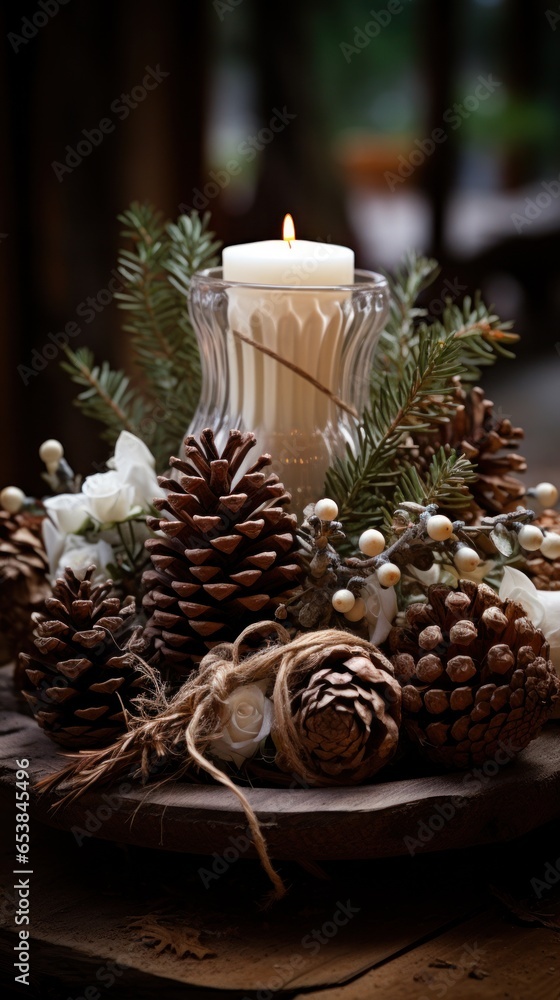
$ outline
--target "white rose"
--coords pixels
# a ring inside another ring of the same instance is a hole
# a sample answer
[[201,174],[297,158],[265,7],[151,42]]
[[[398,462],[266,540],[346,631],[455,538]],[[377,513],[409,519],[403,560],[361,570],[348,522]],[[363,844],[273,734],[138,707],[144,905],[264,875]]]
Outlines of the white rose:
[[131,513],[135,507],[134,498],[134,488],[125,482],[117,471],[103,472],[87,477],[82,485],[83,502],[90,516],[96,521],[102,524],[106,524],[124,521]]
[[95,544],[87,541],[83,536],[69,536],[60,555],[59,561],[53,575],[54,579],[62,576],[66,567],[70,567],[78,578],[82,578],[88,567],[93,564],[97,567],[93,578],[94,582],[100,582],[106,579],[110,574],[107,566],[114,561],[114,553],[111,545],[101,539]]
[[360,595],[366,604],[366,619],[370,628],[370,642],[374,645],[382,643],[388,636],[398,609],[395,587],[383,588],[380,584],[376,574],[372,574],[365,581],[365,586]]
[[83,494],[69,493],[71,494],[61,494],[46,498],[44,504],[52,521],[60,533],[64,535],[78,532],[84,525],[88,517],[88,513],[85,507]]
[[507,599],[520,603],[524,608],[532,623],[543,631],[550,645],[550,658],[560,675],[560,591],[548,591],[538,590],[528,576],[520,571],[506,566],[499,594],[502,601]]
[[144,509],[151,507],[154,498],[163,496],[164,492],[158,484],[155,472],[155,459],[147,447],[138,437],[127,431],[122,431],[117,440],[113,459],[108,463],[119,475],[122,481],[132,487],[134,491],[134,504]]
[[221,735],[211,744],[211,751],[214,756],[227,761],[232,761],[239,767],[256,753],[260,743],[270,734],[273,718],[273,702],[265,695],[266,681],[238,686],[229,696],[224,705],[224,725]]

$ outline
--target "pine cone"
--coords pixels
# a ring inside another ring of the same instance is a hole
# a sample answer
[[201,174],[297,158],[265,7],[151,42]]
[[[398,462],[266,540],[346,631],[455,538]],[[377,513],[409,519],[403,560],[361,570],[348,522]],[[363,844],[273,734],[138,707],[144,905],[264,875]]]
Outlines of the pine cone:
[[283,510],[291,498],[275,475],[263,472],[271,463],[270,456],[263,456],[236,481],[236,475],[256,440],[253,434],[232,430],[222,455],[217,452],[212,431],[204,430],[199,444],[193,436],[185,440],[185,460],[173,457],[169,463],[177,471],[178,480],[160,478],[159,482],[168,492],[166,498],[155,500],[155,506],[169,516],[148,518],[149,527],[165,535],[146,542],[154,566],[143,575],[148,592],[143,602],[150,616],[146,632],[157,648],[154,662],[181,679],[217,642],[232,641],[248,624],[273,616],[276,607],[293,597],[302,573],[297,557],[296,518]]
[[46,599],[47,617],[34,614],[36,651],[33,655],[21,653],[20,660],[28,681],[22,692],[29,703],[37,721],[50,738],[62,746],[83,749],[109,744],[126,728],[123,707],[129,707],[133,698],[145,691],[146,681],[128,644],[133,629],[131,621],[136,612],[133,598],[127,598],[122,606],[120,599],[111,595],[112,581],[95,586],[90,582],[96,567],[90,566],[82,582],[67,568],[63,578],[57,580],[53,588],[53,596]]
[[[442,445],[448,454],[453,450],[469,459],[476,467],[477,479],[468,486],[475,501],[469,510],[459,512],[462,519],[476,522],[484,515],[492,516],[514,510],[525,493],[525,488],[515,474],[525,472],[527,467],[525,459],[514,451],[525,434],[521,428],[515,428],[507,418],[496,419],[493,413],[493,403],[486,398],[483,389],[476,387],[468,391],[458,385],[453,397],[459,405],[450,418],[443,421],[435,434],[412,433],[412,440],[416,448],[412,450],[413,461],[420,471],[425,472],[434,454]],[[442,511],[452,517],[456,516],[453,511]]]
[[279,751],[276,762],[283,771],[297,770],[297,761],[305,765],[302,773],[313,772],[315,785],[339,785],[356,784],[370,778],[386,765],[397,749],[401,716],[401,692],[389,661],[373,646],[369,654],[360,646],[341,642],[322,649],[317,657],[319,670],[314,663],[306,680],[295,690],[290,692],[295,743],[290,755],[286,753],[285,738],[280,727],[272,734]]
[[44,600],[51,591],[47,578],[48,562],[42,539],[41,528],[43,517],[25,512],[13,514],[0,510],[0,665],[14,659],[21,650],[28,647],[32,629],[31,614],[42,609]]
[[[539,550],[527,555],[524,571],[529,575],[537,589],[544,590],[560,590],[560,559],[548,559]],[[534,523],[542,529],[560,534],[560,511],[552,509],[543,511]]]
[[429,589],[429,604],[412,605],[406,612],[406,628],[393,628],[389,640],[395,672],[403,687],[403,722],[408,733],[423,754],[434,762],[453,768],[464,768],[492,759],[501,745],[510,746],[516,754],[536,737],[550,715],[560,692],[560,681],[549,659],[549,648],[543,633],[529,621],[523,608],[512,601],[503,602],[490,587],[462,581],[456,591],[437,584]]

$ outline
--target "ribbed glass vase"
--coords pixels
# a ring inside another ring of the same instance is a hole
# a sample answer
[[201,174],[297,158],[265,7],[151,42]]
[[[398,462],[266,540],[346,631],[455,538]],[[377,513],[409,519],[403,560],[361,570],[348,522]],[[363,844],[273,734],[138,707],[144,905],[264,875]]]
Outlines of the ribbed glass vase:
[[251,431],[257,436],[257,446],[247,460],[250,465],[260,453],[268,453],[272,456],[274,469],[293,497],[293,507],[297,512],[323,495],[325,474],[334,458],[343,454],[347,445],[355,446],[357,423],[368,400],[369,379],[375,347],[387,315],[389,298],[387,280],[375,272],[355,271],[355,284],[342,286],[272,286],[223,281],[220,267],[195,273],[191,283],[189,307],[202,358],[202,390],[199,405],[188,433],[197,434],[206,427],[212,427],[219,447],[224,445],[231,427]]

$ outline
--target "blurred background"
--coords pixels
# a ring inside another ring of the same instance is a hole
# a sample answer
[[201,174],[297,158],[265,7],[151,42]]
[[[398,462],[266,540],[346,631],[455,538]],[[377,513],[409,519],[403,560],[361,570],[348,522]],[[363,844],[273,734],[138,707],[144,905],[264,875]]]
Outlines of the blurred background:
[[560,1],[543,0],[285,0],[280,6],[247,0],[34,0],[1,7],[0,118],[2,153],[0,164],[1,484],[16,483],[30,492],[41,491],[37,447],[46,436],[61,437],[73,468],[87,474],[108,455],[96,429],[70,405],[75,390],[59,367],[60,354],[49,337],[76,323],[71,346],[91,346],[99,360],[126,365],[127,339],[113,295],[119,227],[116,217],[132,200],[150,200],[172,218],[192,208],[211,211],[215,232],[226,244],[279,236],[284,213],[293,213],[299,237],[350,244],[361,267],[393,269],[406,248],[414,247],[437,257],[443,269],[425,304],[437,315],[446,294],[456,299],[478,287],[522,336],[517,362],[502,362],[483,382],[497,409],[525,427],[531,482],[555,477],[560,447]]

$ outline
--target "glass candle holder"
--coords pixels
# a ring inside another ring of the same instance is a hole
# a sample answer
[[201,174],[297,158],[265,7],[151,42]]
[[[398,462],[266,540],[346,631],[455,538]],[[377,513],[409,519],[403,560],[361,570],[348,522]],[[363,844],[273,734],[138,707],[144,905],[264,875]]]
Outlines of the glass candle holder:
[[389,294],[386,278],[374,272],[356,270],[354,284],[341,286],[265,285],[223,281],[221,267],[195,273],[191,281],[189,307],[200,350],[202,369],[202,397],[188,433],[199,434],[205,427],[213,428],[218,448],[224,447],[230,428],[253,431],[258,445],[247,458],[247,468],[262,453],[271,454],[274,470],[293,496],[293,509],[300,514],[307,504],[323,496],[325,473],[335,458],[344,454],[347,444],[355,447],[357,425],[369,398],[369,382],[374,350],[388,313]]

